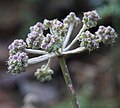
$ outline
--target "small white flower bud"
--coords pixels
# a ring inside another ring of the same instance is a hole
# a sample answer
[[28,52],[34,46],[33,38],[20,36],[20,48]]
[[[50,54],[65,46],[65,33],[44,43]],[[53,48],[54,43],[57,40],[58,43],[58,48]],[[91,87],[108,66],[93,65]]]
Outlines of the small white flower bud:
[[47,29],[51,27],[51,21],[46,19],[45,19],[43,23],[43,24],[46,30]]

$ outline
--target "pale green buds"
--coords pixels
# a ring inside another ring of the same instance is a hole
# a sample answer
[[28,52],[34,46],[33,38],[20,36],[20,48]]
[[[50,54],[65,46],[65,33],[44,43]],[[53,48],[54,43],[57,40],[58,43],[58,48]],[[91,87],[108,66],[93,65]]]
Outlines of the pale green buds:
[[66,35],[68,29],[68,25],[65,24],[58,20],[59,19],[49,20],[45,19],[43,24],[46,29],[50,28],[48,29],[50,29],[50,33],[57,36],[62,38],[63,37]]
[[27,61],[28,63],[28,57],[26,53],[24,52],[19,52],[14,55],[10,56],[7,62],[8,66],[8,72],[10,72],[14,74],[17,73],[24,72],[26,69],[28,65]]
[[15,39],[11,45],[10,44],[8,48],[9,50],[9,55],[13,55],[17,53],[17,52],[21,52],[24,51],[25,47],[26,49],[26,43],[21,39],[16,39],[16,41]]
[[44,32],[43,31],[45,28],[41,22],[37,22],[35,25],[30,27],[30,29],[31,33],[32,31],[36,32],[40,34]]
[[65,23],[69,25],[69,24],[74,22],[76,26],[81,22],[80,18],[77,17],[74,12],[70,12],[69,16],[68,14],[67,17],[62,21]]
[[34,75],[38,78],[37,79],[41,81],[41,82],[48,81],[52,79],[52,74],[54,73],[53,70],[48,67],[46,69],[46,65],[42,65],[42,66],[39,70],[38,68]]
[[26,41],[28,48],[36,49],[40,49],[41,47],[41,43],[44,37],[44,35],[42,34],[37,33],[39,32],[31,31],[33,32],[29,33],[27,39],[26,37]]
[[105,44],[113,44],[111,43],[115,42],[115,40],[117,36],[116,32],[115,31],[112,27],[108,26],[109,27],[99,26],[99,28],[97,32],[95,32],[95,34],[90,33],[89,31],[86,31],[81,34],[79,38],[81,48],[82,47],[84,47],[90,51],[94,49],[99,48],[99,43],[102,42]]
[[96,10],[92,11],[85,12],[82,20],[83,24],[85,25],[87,29],[94,27],[97,25],[97,21],[101,18],[100,17],[96,11]]
[[8,48],[9,50],[9,56],[10,54],[8,61],[7,60],[8,68],[8,72],[15,73],[19,73],[23,71],[25,71],[25,70],[28,65],[27,61],[28,63],[28,57],[26,53],[24,51],[26,47],[26,43],[21,39],[18,39],[14,40],[14,41],[11,45],[10,44]]
[[43,31],[45,28],[43,24],[39,22],[37,23],[33,26],[30,27],[30,33],[26,36],[28,36],[26,39],[27,47],[29,48],[36,49],[40,49],[41,47],[41,41],[43,40],[44,34],[43,36]]
[[50,34],[47,34],[45,38],[44,36],[43,42],[42,40],[41,48],[47,50],[54,44],[56,40],[55,41],[55,36]]
[[97,32],[94,33],[101,39],[101,42],[108,44],[110,44],[114,42],[115,42],[115,40],[117,36],[117,34],[113,28],[109,26],[108,27],[100,26],[99,27],[99,28]]
[[62,37],[65,37],[67,33],[68,27],[69,26],[65,24],[56,19],[52,20],[52,25],[51,29],[53,34],[59,37],[61,37],[62,40]]
[[51,27],[52,24],[50,20],[45,19],[43,23],[44,26],[46,30]]
[[47,34],[45,38],[44,36],[43,42],[42,40],[41,48],[47,51],[48,52],[54,52],[58,50],[61,46],[60,44],[60,40],[59,37],[53,36],[55,35]]
[[80,40],[80,46],[83,47],[84,47],[90,51],[94,49],[99,48],[99,38],[95,35],[91,33],[88,31],[84,32],[80,35],[79,42]]

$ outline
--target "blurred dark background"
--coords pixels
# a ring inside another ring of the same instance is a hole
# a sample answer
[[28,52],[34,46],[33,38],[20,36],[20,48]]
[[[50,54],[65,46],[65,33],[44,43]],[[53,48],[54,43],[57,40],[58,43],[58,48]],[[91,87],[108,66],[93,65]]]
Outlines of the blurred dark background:
[[[14,39],[19,38],[25,39],[29,31],[29,27],[39,21],[41,22],[45,19],[43,18],[52,19],[56,18],[61,19],[65,18],[67,14],[72,11],[76,13],[76,15],[82,18],[82,14],[87,11],[96,9],[100,15],[102,19],[98,23],[98,27],[91,29],[91,32],[95,32],[98,28],[99,25],[103,25],[107,26],[109,25],[115,28],[116,32],[118,33],[118,37],[115,43],[111,46],[106,46],[101,44],[101,48],[98,50],[90,52],[86,51],[82,53],[66,57],[66,59],[73,81],[76,91],[77,89],[79,99],[81,103],[81,108],[120,108],[120,40],[119,36],[120,32],[120,0],[0,0],[0,108],[73,108],[69,102],[67,92],[61,72],[59,65],[56,58],[53,60],[52,67],[55,71],[53,78],[50,82],[40,83],[33,75],[37,67],[40,67],[41,64],[32,65],[28,68],[26,72],[19,75],[12,75],[7,72],[7,68],[6,63],[8,56],[8,51],[7,47]],[[75,27],[75,31],[73,34],[79,29]]]

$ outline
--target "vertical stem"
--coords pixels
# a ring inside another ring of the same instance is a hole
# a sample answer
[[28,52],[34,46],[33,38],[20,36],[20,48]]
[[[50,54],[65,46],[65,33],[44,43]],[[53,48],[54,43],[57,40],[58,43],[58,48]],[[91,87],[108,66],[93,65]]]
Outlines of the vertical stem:
[[72,81],[67,67],[66,62],[63,56],[59,56],[58,59],[59,57],[59,63],[62,70],[62,71],[66,85],[71,99],[73,106],[73,108],[80,108],[76,95],[75,91],[73,87]]

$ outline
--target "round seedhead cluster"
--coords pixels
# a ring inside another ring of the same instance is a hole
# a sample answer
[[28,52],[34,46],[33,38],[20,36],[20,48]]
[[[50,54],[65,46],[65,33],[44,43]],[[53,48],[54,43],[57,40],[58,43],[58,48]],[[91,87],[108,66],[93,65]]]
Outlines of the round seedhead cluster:
[[41,81],[41,82],[48,81],[52,79],[52,74],[54,73],[53,70],[48,67],[46,69],[46,65],[42,65],[42,66],[39,70],[38,68],[34,75],[38,78],[37,79]]
[[89,28],[88,29],[96,26],[97,25],[97,21],[101,18],[100,17],[96,11],[95,9],[94,11],[92,11],[84,12],[84,15],[82,20],[83,24],[87,27],[85,28]]

